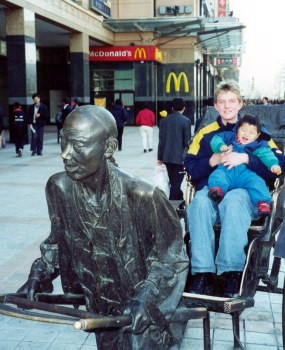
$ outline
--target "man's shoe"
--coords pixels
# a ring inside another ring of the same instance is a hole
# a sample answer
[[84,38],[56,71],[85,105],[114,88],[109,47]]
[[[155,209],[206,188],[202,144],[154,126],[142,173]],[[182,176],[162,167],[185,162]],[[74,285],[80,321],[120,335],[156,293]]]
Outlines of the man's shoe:
[[18,152],[18,157],[22,157],[22,149],[19,149]]
[[147,151],[148,150],[144,149],[144,153],[147,153]]
[[216,202],[220,202],[223,198],[224,197],[221,187],[220,187],[216,186],[218,187],[213,187],[209,189],[208,193],[208,197],[214,201]]
[[242,277],[242,272],[232,271],[227,273],[227,286],[224,293],[224,297],[229,298],[234,298],[239,292],[241,279]]
[[262,217],[268,216],[270,213],[271,209],[269,204],[265,202],[261,201],[259,202],[258,203],[258,215]]
[[203,294],[201,295],[209,294],[210,289],[212,289],[212,274],[210,273],[197,273],[194,278],[194,281],[190,287],[186,291],[187,293],[198,294]]
[[149,152],[153,151],[152,147],[150,150],[149,148]]
[[42,152],[37,153],[38,156],[42,156],[43,155]]
[[35,156],[36,154],[36,152],[32,152],[31,156]]

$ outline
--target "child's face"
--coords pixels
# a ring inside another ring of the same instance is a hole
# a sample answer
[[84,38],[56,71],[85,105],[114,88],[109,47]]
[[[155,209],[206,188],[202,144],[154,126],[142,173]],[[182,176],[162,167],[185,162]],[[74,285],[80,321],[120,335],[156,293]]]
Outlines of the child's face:
[[247,123],[243,123],[239,128],[237,134],[238,139],[241,144],[248,144],[256,140],[260,134],[259,132],[258,134],[257,127],[254,125],[252,125]]

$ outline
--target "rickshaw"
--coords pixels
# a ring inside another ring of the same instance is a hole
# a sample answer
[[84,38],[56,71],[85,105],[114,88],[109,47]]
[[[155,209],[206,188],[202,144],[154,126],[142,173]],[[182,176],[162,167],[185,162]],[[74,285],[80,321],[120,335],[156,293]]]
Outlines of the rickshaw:
[[[285,349],[285,278],[283,282],[283,288],[278,287],[278,280],[281,264],[281,258],[273,255],[275,245],[285,213],[285,196],[284,173],[274,183],[269,185],[272,197],[272,204],[270,216],[258,218],[252,222],[248,232],[248,244],[246,250],[247,256],[245,266],[243,271],[239,293],[235,298],[230,299],[221,297],[225,283],[222,277],[217,277],[214,283],[214,296],[196,295],[187,293],[183,293],[186,303],[190,307],[204,307],[210,312],[222,313],[229,314],[232,318],[232,324],[235,350],[244,348],[240,340],[240,316],[245,309],[254,306],[254,297],[257,291],[274,293],[282,295],[282,326],[283,346]],[[186,192],[184,206],[180,204],[177,208],[177,212],[180,217],[185,223],[185,234],[184,239],[189,257],[191,256],[191,233],[188,229],[186,210],[195,194],[195,187],[191,181],[190,175],[185,172],[186,182]],[[284,154],[284,134],[282,128],[271,133],[273,139]],[[200,124],[200,128],[216,119],[218,113],[212,108],[211,113],[205,116]],[[214,230],[217,239],[220,233],[220,225],[215,225]],[[191,276],[189,273],[188,283],[191,283]],[[245,110],[240,114],[245,114]]]
[[[281,258],[274,256],[272,259],[272,252],[274,249],[278,232],[283,221],[285,197],[285,188],[283,182],[283,178],[278,178],[275,182],[271,190],[272,198],[272,206],[271,214],[267,217],[261,217],[253,221],[248,232],[249,242],[247,248],[247,256],[245,266],[243,271],[239,293],[233,298],[227,298],[221,297],[225,283],[223,277],[217,276],[214,282],[214,295],[195,295],[184,292],[183,295],[186,301],[187,307],[204,307],[210,312],[229,314],[232,318],[232,322],[234,343],[234,349],[244,349],[240,339],[240,316],[245,309],[254,306],[254,297],[256,292],[260,291],[281,294],[283,299],[282,308],[282,320],[283,348],[285,344],[285,278],[282,289],[278,287],[278,277],[280,270],[281,262]],[[191,255],[191,232],[188,231],[186,209],[190,203],[195,193],[195,189],[188,174],[186,174],[186,179],[187,187],[186,194],[185,209],[181,209],[181,204],[177,209],[178,214],[185,222],[185,233],[184,240],[187,247],[189,258]],[[215,225],[214,230],[218,238],[220,231],[220,225]],[[191,276],[189,276],[188,283],[191,283]]]

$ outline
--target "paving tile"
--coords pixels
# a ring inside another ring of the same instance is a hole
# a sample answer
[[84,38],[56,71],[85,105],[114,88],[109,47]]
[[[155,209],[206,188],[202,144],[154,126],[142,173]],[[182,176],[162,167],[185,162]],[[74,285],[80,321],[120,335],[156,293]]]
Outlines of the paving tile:
[[18,343],[18,341],[10,340],[5,340],[0,338],[0,349],[3,350],[14,350],[16,347]]
[[277,341],[276,336],[275,334],[251,332],[246,332],[246,343],[249,344],[256,344],[272,346],[277,346]]
[[45,342],[28,341],[24,341],[20,343],[12,350],[47,350],[49,347],[49,343]]

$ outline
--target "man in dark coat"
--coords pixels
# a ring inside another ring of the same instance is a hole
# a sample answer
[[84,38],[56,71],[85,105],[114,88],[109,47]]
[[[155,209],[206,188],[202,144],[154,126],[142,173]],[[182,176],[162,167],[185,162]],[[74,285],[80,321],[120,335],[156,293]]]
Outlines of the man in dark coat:
[[[4,112],[2,108],[0,106],[0,136],[4,128],[4,119],[3,121],[4,117]],[[0,146],[1,148],[1,144]]]
[[32,156],[36,155],[42,156],[43,145],[44,135],[44,126],[47,124],[49,112],[47,106],[40,102],[40,97],[38,93],[33,93],[32,98],[35,104],[30,105],[28,109],[28,121],[30,128],[32,132],[32,139],[31,144]]
[[11,116],[11,125],[14,136],[16,156],[18,157],[22,157],[22,154],[24,147],[26,139],[27,129],[27,117],[21,106],[17,101],[13,105],[13,112]]
[[68,97],[64,97],[62,100],[62,124],[63,124],[66,118],[72,111],[73,110],[70,104],[70,99]]
[[112,108],[111,107],[111,112],[115,119],[116,120],[117,130],[118,150],[121,151],[122,149],[122,139],[125,122],[127,121],[127,113],[125,109],[121,100],[119,99],[117,99],[114,104]]
[[172,105],[172,113],[165,118],[161,119],[159,129],[158,160],[158,165],[163,163],[166,165],[169,178],[170,188],[169,200],[183,200],[183,193],[181,189],[181,185],[184,177],[183,167],[184,156],[186,153],[191,136],[191,123],[190,119],[182,115],[185,109],[185,104],[182,98],[174,98]]
[[134,322],[126,328],[96,331],[97,347],[104,350],[141,349],[177,349],[182,339],[184,323],[173,323],[162,328],[154,321],[168,314],[172,314],[179,304],[184,287],[189,263],[183,247],[181,225],[176,212],[162,191],[146,182],[128,175],[109,161],[117,146],[117,133],[115,120],[106,109],[96,106],[82,106],[73,111],[66,119],[62,132],[62,156],[66,171],[51,176],[46,187],[46,193],[51,224],[51,234],[41,245],[41,257],[33,262],[28,281],[18,290],[33,299],[35,293],[41,291],[52,292],[52,280],[60,274],[64,293],[84,294],[87,310],[106,315],[115,315],[130,314]]

